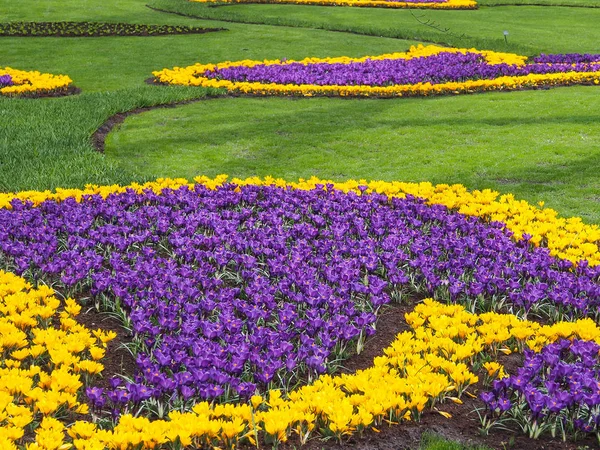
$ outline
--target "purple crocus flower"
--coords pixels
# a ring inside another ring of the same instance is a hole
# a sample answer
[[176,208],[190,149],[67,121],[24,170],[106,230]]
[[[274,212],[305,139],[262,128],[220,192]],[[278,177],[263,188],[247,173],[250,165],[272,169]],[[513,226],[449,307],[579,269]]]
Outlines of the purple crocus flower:
[[105,403],[104,390],[98,387],[94,387],[90,388],[86,388],[86,395],[89,401],[93,407],[99,409],[103,407]]
[[11,76],[7,74],[3,75],[0,75],[0,87],[4,87],[11,86],[13,85],[13,81]]

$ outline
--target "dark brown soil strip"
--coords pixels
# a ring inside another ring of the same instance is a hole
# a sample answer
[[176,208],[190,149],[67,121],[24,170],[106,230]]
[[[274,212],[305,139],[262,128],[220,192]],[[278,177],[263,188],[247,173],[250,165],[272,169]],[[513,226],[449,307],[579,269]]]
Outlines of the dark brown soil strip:
[[115,114],[107,119],[93,134],[91,138],[94,147],[99,153],[104,153],[106,138],[111,131],[123,123],[128,116],[138,114],[157,108],[165,108],[174,107],[181,104],[190,103],[188,102],[181,102],[166,105],[162,105],[151,107],[137,108],[133,110]]
[[404,318],[404,314],[410,312],[414,309],[414,305],[404,305],[392,304],[378,314],[376,325],[376,333],[367,339],[361,353],[352,356],[342,363],[339,373],[352,373],[372,367],[374,358],[383,355],[383,349],[387,348],[395,339],[398,334],[412,329],[407,324]]
[[126,347],[124,346],[132,342],[131,336],[127,332],[122,326],[120,321],[116,318],[111,316],[107,313],[100,313],[93,307],[85,310],[83,309],[77,317],[77,321],[91,331],[99,328],[105,331],[113,331],[118,335],[115,339],[108,343],[106,354],[100,361],[105,367],[100,377],[93,382],[93,386],[105,389],[110,388],[109,381],[113,376],[125,375],[133,378],[134,374],[138,371],[135,359]]

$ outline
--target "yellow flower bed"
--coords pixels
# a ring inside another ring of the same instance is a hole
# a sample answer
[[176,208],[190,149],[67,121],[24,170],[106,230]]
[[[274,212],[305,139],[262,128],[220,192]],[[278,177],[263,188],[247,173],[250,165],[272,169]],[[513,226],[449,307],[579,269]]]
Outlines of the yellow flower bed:
[[63,90],[67,88],[73,81],[66,75],[55,75],[47,73],[41,73],[37,71],[24,71],[13,69],[9,67],[0,68],[0,76],[9,74],[14,85],[0,88],[0,94],[9,96],[33,93],[44,93]]
[[48,443],[62,441],[64,425],[53,417],[71,413],[87,413],[89,407],[78,400],[83,386],[81,378],[100,373],[104,366],[98,361],[104,356],[106,343],[115,337],[114,333],[97,330],[92,332],[74,320],[81,308],[73,299],[62,302],[55,297],[52,289],[44,286],[34,289],[21,277],[0,270],[0,351],[2,355],[0,362],[0,449],[16,448],[14,443],[22,439],[26,428],[42,421],[36,431],[38,444],[28,445],[28,449],[48,448],[57,449]]
[[330,6],[370,7],[401,8],[432,9],[477,9],[477,3],[472,0],[449,0],[443,3],[427,2],[428,1],[416,2],[388,1],[380,0],[189,0],[193,2],[208,3],[253,3],[276,4],[292,4]]
[[[400,333],[382,356],[376,357],[372,367],[350,374],[321,376],[314,383],[300,388],[283,397],[280,391],[270,390],[265,398],[256,395],[246,404],[220,404],[198,403],[190,413],[170,412],[168,420],[152,420],[124,415],[113,430],[99,430],[93,422],[77,421],[68,428],[52,417],[45,417],[36,431],[36,442],[27,446],[28,450],[68,448],[71,440],[75,449],[97,449],[160,448],[174,442],[196,447],[215,446],[233,448],[245,437],[252,443],[263,437],[269,443],[285,442],[292,436],[299,436],[300,443],[317,434],[340,438],[366,429],[418,417],[424,409],[446,399],[461,403],[456,396],[478,380],[471,366],[482,352],[494,355],[499,351],[507,353],[528,347],[535,350],[560,338],[578,338],[600,342],[600,329],[592,320],[586,319],[571,323],[563,322],[548,326],[520,320],[514,316],[492,313],[477,315],[469,313],[461,305],[446,305],[427,299],[405,317],[412,330]],[[32,408],[16,404],[14,382],[2,376],[3,409],[11,414],[0,427],[3,448],[15,448],[13,443],[22,437],[24,429],[32,420]],[[55,385],[69,396],[81,384],[75,382],[71,373]],[[482,365],[492,375],[503,376],[502,367],[492,361]],[[80,348],[94,339],[89,336],[77,340]],[[13,283],[18,283],[18,277],[4,274]],[[25,338],[23,349],[29,344]],[[437,410],[449,418],[447,413]]]
[[[414,183],[356,180],[337,182],[313,177],[307,180],[302,179],[298,182],[289,182],[282,179],[253,177],[244,180],[235,178],[230,181],[239,184],[290,186],[296,189],[313,189],[319,185],[331,184],[338,190],[360,192],[357,186],[368,186],[367,192],[375,192],[395,197],[402,197],[408,194],[426,199],[430,204],[440,204],[466,215],[479,217],[486,221],[497,221],[505,223],[508,229],[512,231],[515,239],[522,239],[524,233],[531,236],[531,241],[536,245],[549,248],[552,255],[576,263],[584,259],[592,266],[600,264],[600,252],[598,245],[600,238],[600,230],[597,225],[587,225],[578,217],[564,218],[559,216],[555,210],[543,207],[543,202],[539,207],[517,199],[511,194],[500,195],[498,192],[487,189],[470,191],[462,185],[432,184],[428,182]],[[78,202],[85,195],[99,195],[106,196],[132,189],[139,192],[149,188],[158,193],[165,189],[176,189],[182,186],[193,187],[195,183],[191,183],[185,179],[161,179],[143,184],[133,183],[127,186],[103,186],[89,185],[82,189],[57,189],[53,192],[49,191],[24,191],[17,193],[0,193],[0,208],[11,208],[10,202],[14,199],[32,202],[35,206],[46,200],[62,201],[67,198],[75,198]],[[224,174],[212,179],[203,176],[195,178],[195,182],[214,188],[226,182],[228,177]]]

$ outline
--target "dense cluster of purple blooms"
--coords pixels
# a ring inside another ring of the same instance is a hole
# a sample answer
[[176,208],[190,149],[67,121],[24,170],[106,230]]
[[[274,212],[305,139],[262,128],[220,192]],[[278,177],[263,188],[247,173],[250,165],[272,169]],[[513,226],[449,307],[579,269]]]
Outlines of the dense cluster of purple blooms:
[[581,54],[573,53],[571,54],[541,54],[537,57],[533,58],[534,63],[560,64],[571,64],[592,63],[596,63],[600,62],[600,54]]
[[[363,62],[341,63],[322,63],[306,64],[298,63],[246,66],[236,66],[206,71],[200,76],[239,82],[254,82],[301,85],[357,85],[378,86],[401,85],[424,83],[438,84],[448,82],[458,82],[481,79],[493,79],[504,76],[522,76],[533,74],[600,71],[600,58],[592,58],[596,55],[581,55],[583,60],[579,61],[572,55],[546,55],[533,63],[523,65],[501,64],[489,64],[481,54],[472,52],[463,53],[443,52],[438,54],[410,59],[399,59],[367,60]],[[553,56],[557,56],[557,61],[552,61]]]
[[[324,373],[331,361],[342,354],[344,345],[374,332],[377,308],[403,295],[428,295],[443,300],[470,301],[483,309],[506,303],[526,311],[540,303],[579,314],[594,313],[600,304],[599,269],[580,264],[575,270],[569,262],[552,258],[546,249],[533,247],[527,240],[515,242],[501,223],[487,224],[415,198],[398,199],[376,194],[343,193],[329,186],[309,191],[257,186],[238,187],[228,184],[213,190],[201,185],[162,192],[111,194],[106,200],[98,196],[85,197],[80,203],[71,198],[60,203],[48,201],[37,207],[14,200],[11,209],[0,210],[0,259],[7,269],[58,286],[74,295],[88,295],[124,306],[130,318],[132,331],[140,345],[137,361],[139,372],[131,384],[114,381],[113,389],[104,394],[114,403],[138,403],[149,398],[178,399],[247,397],[274,382],[287,387],[309,374]],[[98,389],[88,392],[100,404],[106,399]]]
[[6,74],[4,75],[0,75],[0,87],[11,86],[13,85],[12,77],[10,75]]
[[566,431],[600,432],[600,346],[593,341],[572,340],[562,340],[544,347],[540,353],[526,351],[524,364],[515,375],[494,381],[492,392],[481,393],[481,398],[489,409],[496,415],[511,414],[526,426],[530,426],[533,433],[556,428]]

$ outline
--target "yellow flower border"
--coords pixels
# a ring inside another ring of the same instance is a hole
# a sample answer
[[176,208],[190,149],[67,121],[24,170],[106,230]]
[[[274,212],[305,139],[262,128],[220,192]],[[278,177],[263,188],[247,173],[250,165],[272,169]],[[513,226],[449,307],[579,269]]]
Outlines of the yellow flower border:
[[47,73],[41,73],[37,71],[24,71],[15,69],[8,67],[0,68],[0,76],[5,75],[10,75],[14,84],[11,86],[0,88],[0,94],[6,96],[36,93],[45,93],[63,90],[67,89],[72,84],[72,79],[65,75],[55,75]]
[[493,65],[502,63],[520,65],[525,65],[527,57],[514,54],[491,51],[482,51],[472,48],[451,48],[432,45],[425,45],[411,46],[407,52],[398,52],[373,56],[355,57],[328,57],[324,58],[308,57],[301,60],[283,60],[279,59],[259,61],[255,60],[227,61],[215,64],[202,64],[198,63],[184,68],[177,67],[153,72],[158,81],[165,83],[198,85],[198,75],[204,72],[242,66],[247,67],[253,67],[257,65],[288,65],[296,63],[306,65],[321,63],[334,64],[343,64],[360,63],[369,60],[392,60],[396,59],[409,60],[417,58],[432,56],[442,53],[476,53],[482,55],[488,63]]
[[178,67],[152,72],[158,83],[226,89],[231,93],[260,95],[262,96],[277,95],[306,96],[377,97],[388,98],[420,95],[425,96],[433,95],[471,93],[484,91],[511,90],[549,86],[581,84],[600,84],[600,71],[590,72],[576,72],[541,74],[532,74],[521,76],[506,76],[493,79],[470,80],[463,82],[450,82],[435,84],[429,82],[406,85],[395,85],[382,87],[374,86],[351,86],[329,85],[322,86],[306,84],[301,85],[252,82],[240,82],[213,79],[201,76],[204,72],[238,66],[252,67],[259,64],[269,65],[299,63],[305,65],[319,63],[335,63],[348,64],[354,62],[361,62],[367,59],[377,60],[388,59],[410,59],[438,54],[442,52],[463,53],[470,52],[479,53],[491,64],[505,63],[523,65],[528,58],[515,54],[460,48],[446,48],[432,45],[428,46],[419,45],[411,47],[408,52],[387,54],[360,58],[341,57],[337,58],[309,58],[299,61],[266,60],[262,61],[246,60],[234,62],[229,61],[217,64],[197,64],[183,68]]
[[192,2],[207,3],[226,3],[249,4],[292,4],[305,5],[328,6],[367,7],[380,7],[398,9],[398,8],[429,9],[464,10],[470,10],[478,8],[477,2],[473,0],[449,0],[443,3],[439,3],[423,1],[418,3],[404,2],[398,2],[379,0],[188,0]]

